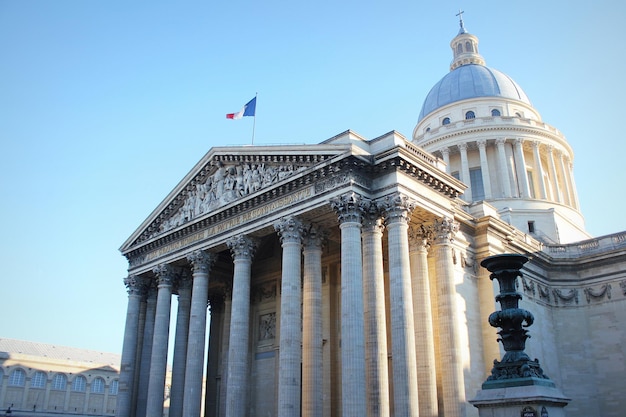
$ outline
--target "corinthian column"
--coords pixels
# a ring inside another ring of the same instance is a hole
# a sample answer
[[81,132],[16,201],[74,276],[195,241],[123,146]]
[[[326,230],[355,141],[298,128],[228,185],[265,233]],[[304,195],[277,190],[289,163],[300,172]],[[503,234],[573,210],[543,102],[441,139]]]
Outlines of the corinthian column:
[[360,206],[361,196],[355,193],[348,193],[333,199],[330,203],[333,209],[337,212],[340,224],[341,234],[341,366],[342,388],[342,416],[349,417],[366,416],[364,323],[363,318],[364,309],[363,302],[363,279],[361,237],[361,230],[362,210]]
[[483,182],[484,196],[485,199],[488,200],[492,199],[491,181],[490,177],[488,160],[486,150],[486,140],[482,139],[477,141],[477,144],[479,149],[479,153],[481,169],[481,174]]
[[283,250],[282,259],[282,277],[281,284],[279,358],[278,391],[278,417],[291,417],[300,413],[301,370],[301,345],[302,341],[301,324],[301,303],[302,299],[301,286],[301,247],[303,228],[302,224],[297,218],[289,217],[276,222],[274,226],[281,240]]
[[394,194],[379,203],[384,212],[388,236],[389,266],[389,282],[391,323],[394,409],[394,417],[410,417],[418,415],[418,396],[414,324],[408,237],[408,223],[410,219],[410,214],[417,203],[402,194]]
[[185,375],[185,392],[183,402],[183,417],[199,417],[201,408],[203,371],[208,297],[209,275],[210,268],[216,259],[216,255],[199,250],[188,255],[187,260],[191,263],[193,281],[192,288],[192,295],[190,311],[190,320]]
[[411,270],[415,333],[417,360],[417,372],[419,407],[419,417],[438,417],[438,412],[436,377],[436,370],[435,343],[433,329],[433,323],[427,254],[429,246],[427,241],[432,235],[432,229],[423,226],[411,228],[409,232],[410,258]]
[[527,172],[526,171],[526,165],[524,153],[523,148],[523,144],[524,140],[520,138],[515,140],[514,145],[516,164],[518,182],[520,190],[520,198],[530,198],[530,190]]
[[468,202],[472,202],[473,200],[472,196],[471,181],[470,177],[467,150],[467,143],[463,143],[458,145],[460,153],[461,161],[461,181],[462,181],[469,186],[465,191],[463,195],[463,199]]
[[386,417],[390,416],[389,399],[389,384],[387,338],[383,260],[382,239],[383,234],[382,215],[375,203],[364,203],[365,212],[362,236],[363,260],[364,305],[365,337],[365,356],[368,417]]
[[139,371],[139,376],[137,392],[136,417],[146,417],[146,412],[151,358],[152,354],[155,319],[157,299],[157,289],[152,280],[146,286],[146,309],[144,330],[141,353],[141,363]]
[[232,298],[232,314],[230,324],[230,341],[228,359],[228,377],[226,389],[226,417],[242,417],[247,415],[248,367],[248,356],[250,301],[250,284],[252,259],[256,245],[252,239],[243,235],[237,235],[226,242],[232,253],[234,266]]
[[540,198],[545,200],[547,197],[545,184],[544,179],[544,174],[542,165],[541,160],[540,149],[541,141],[533,141],[532,144],[535,167],[535,170],[537,174],[537,178],[540,189]]
[[177,320],[176,324],[172,370],[172,377],[170,393],[170,398],[169,417],[178,417],[182,416],[184,392],[185,371],[187,351],[188,347],[187,343],[188,339],[189,326],[191,299],[191,286],[192,282],[191,278],[185,270],[179,278],[177,282],[178,301]]
[[306,229],[303,242],[304,246],[303,305],[302,362],[302,417],[323,417],[323,398],[322,333],[322,266],[321,262],[322,250],[322,245],[324,238],[323,232],[315,225],[311,225]]
[[439,342],[443,401],[443,414],[447,417],[465,417],[465,393],[459,336],[461,331],[456,310],[456,294],[451,244],[459,226],[453,219],[444,218],[440,221],[436,221],[434,229],[435,237],[433,249],[436,262],[436,271],[438,287],[437,291],[440,344]]
[[146,416],[163,416],[163,410],[164,395],[167,361],[172,287],[174,276],[172,269],[169,265],[163,264],[154,268],[153,272],[156,276],[158,284],[158,290],[152,350],[148,391],[148,398],[146,412]]
[[119,417],[131,417],[132,396],[135,394],[132,389],[137,370],[136,365],[136,358],[139,336],[139,319],[142,295],[144,290],[141,282],[139,278],[133,275],[130,275],[123,280],[128,292],[128,303],[123,345],[120,370],[116,410]]
[[506,139],[502,138],[496,139],[496,143],[498,155],[498,167],[500,172],[498,176],[500,183],[503,197],[512,197],[510,178],[509,167],[507,163],[507,160],[505,148]]

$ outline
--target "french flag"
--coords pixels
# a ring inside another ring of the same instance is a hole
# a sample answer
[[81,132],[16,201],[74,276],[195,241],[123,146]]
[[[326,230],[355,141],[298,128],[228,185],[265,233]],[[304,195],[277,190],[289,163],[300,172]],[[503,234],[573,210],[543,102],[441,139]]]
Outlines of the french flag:
[[234,113],[226,114],[226,118],[229,119],[240,119],[245,116],[255,116],[256,101],[256,97],[243,106],[243,107],[240,112]]

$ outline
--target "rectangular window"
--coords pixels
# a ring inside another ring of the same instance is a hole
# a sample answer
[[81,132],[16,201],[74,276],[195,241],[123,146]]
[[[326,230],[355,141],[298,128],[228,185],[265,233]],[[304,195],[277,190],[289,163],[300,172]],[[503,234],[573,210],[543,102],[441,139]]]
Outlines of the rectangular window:
[[483,180],[482,175],[482,171],[480,167],[475,168],[470,168],[469,172],[470,174],[470,184],[472,196],[472,201],[477,201],[484,200],[485,197]]
[[528,221],[528,231],[530,234],[535,233],[535,222],[533,221]]

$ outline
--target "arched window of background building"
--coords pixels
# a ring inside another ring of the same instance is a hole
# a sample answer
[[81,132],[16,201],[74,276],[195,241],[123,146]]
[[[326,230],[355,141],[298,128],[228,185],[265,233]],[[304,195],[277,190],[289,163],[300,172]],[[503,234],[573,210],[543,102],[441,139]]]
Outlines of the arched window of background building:
[[117,395],[118,393],[119,380],[114,380],[112,381],[111,381],[109,389],[109,394],[113,395]]
[[46,373],[42,371],[36,371],[32,377],[31,380],[31,387],[34,388],[44,388],[46,383],[47,377]]
[[466,51],[469,52],[473,52],[473,46],[471,42],[469,41],[467,41],[465,47]]
[[501,116],[501,112],[497,109],[492,109],[491,111],[491,115],[495,117],[500,116]]
[[442,120],[442,125],[446,125],[450,124],[450,118],[447,117]]
[[85,392],[86,388],[86,381],[85,377],[79,375],[74,378],[72,385],[72,391],[79,392]]
[[465,114],[465,119],[467,120],[471,119],[475,119],[475,113],[472,111],[467,111]]
[[103,379],[98,377],[93,380],[91,386],[91,392],[94,393],[104,393],[104,386],[105,384]]
[[63,374],[56,374],[53,379],[52,382],[52,389],[55,390],[65,390],[67,385],[67,377]]
[[7,383],[11,386],[24,386],[25,382],[25,377],[26,375],[24,370],[20,369],[17,369],[13,370],[9,377],[9,382]]
[[522,118],[522,117],[521,113],[517,112],[515,114],[516,117],[521,118]]
[[461,54],[463,52],[462,45],[460,42],[458,45],[457,43],[457,54]]

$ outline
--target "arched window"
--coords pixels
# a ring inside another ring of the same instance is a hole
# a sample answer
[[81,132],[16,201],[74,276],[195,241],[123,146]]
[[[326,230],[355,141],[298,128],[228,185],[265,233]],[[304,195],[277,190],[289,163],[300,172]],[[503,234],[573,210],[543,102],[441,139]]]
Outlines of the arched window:
[[94,393],[104,393],[104,389],[105,383],[103,379],[98,377],[93,380],[91,384],[91,392]]
[[500,116],[501,116],[501,112],[497,109],[492,109],[491,111],[491,115],[495,117]]
[[25,382],[25,377],[26,375],[24,370],[20,369],[16,369],[10,374],[9,378],[9,382],[8,382],[10,386],[24,386]]
[[473,46],[471,42],[467,41],[465,47],[466,51],[469,52],[473,52]]
[[471,119],[475,119],[475,113],[473,111],[469,111],[465,113],[465,119],[467,120]]
[[516,117],[521,118],[522,118],[522,117],[521,113],[517,112],[515,114]]
[[113,395],[117,395],[118,393],[119,381],[117,380],[112,380],[110,384],[109,390],[109,394]]
[[52,389],[55,390],[60,390],[64,391],[66,389],[67,383],[67,377],[63,374],[56,374],[53,379],[52,382]]
[[444,118],[442,121],[442,125],[446,125],[450,124],[450,118],[448,117]]
[[425,129],[425,133],[429,132],[431,129],[432,128],[428,127]]
[[72,391],[79,392],[85,392],[86,388],[86,381],[85,377],[79,375],[74,378],[72,385]]
[[458,45],[457,43],[457,54],[461,54],[463,52],[462,45],[460,42]]
[[46,383],[47,378],[46,373],[41,371],[36,371],[38,372],[35,372],[31,379],[31,387],[34,388],[44,388]]

